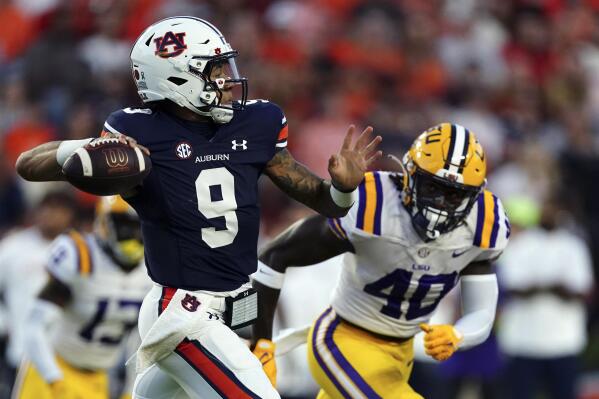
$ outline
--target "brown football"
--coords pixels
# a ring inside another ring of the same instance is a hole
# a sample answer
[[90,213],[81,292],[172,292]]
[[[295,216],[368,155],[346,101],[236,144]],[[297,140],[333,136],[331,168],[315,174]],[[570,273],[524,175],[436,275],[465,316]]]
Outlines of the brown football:
[[133,148],[115,138],[99,138],[80,148],[69,157],[64,164],[62,169],[67,181],[83,191],[100,196],[119,194],[130,190],[141,183],[151,170],[151,158],[138,148]]

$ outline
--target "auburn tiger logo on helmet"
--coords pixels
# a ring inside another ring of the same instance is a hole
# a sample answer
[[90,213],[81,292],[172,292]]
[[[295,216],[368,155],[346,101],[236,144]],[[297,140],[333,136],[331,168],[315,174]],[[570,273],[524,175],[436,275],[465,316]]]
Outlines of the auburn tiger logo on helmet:
[[414,227],[424,240],[436,239],[439,235],[450,231],[457,227],[468,214],[486,183],[486,162],[483,149],[473,133],[461,125],[446,123],[442,123],[423,132],[413,143],[410,149],[405,155],[402,163],[406,171],[404,183],[403,202],[411,213]]

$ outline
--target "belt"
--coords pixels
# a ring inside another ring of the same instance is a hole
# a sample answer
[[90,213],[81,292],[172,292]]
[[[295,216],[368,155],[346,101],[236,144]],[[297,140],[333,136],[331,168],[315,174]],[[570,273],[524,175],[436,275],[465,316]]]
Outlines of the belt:
[[407,337],[401,337],[391,336],[374,332],[346,320],[337,315],[337,316],[342,322],[347,324],[352,327],[362,331],[376,338],[387,341],[392,342],[399,343],[403,343],[407,342],[413,338],[413,336]]

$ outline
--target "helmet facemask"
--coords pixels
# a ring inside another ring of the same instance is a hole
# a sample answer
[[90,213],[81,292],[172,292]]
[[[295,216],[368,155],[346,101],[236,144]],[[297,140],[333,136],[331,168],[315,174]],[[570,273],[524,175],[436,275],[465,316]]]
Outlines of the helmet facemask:
[[411,211],[413,224],[420,237],[426,241],[437,239],[442,234],[449,232],[457,227],[467,216],[481,191],[482,187],[474,187],[452,182],[424,171],[417,167],[415,172],[409,178],[405,193],[410,199],[406,206]]
[[[248,90],[247,79],[240,77],[235,61],[238,51],[230,51],[220,55],[207,57],[199,56],[193,56],[189,63],[189,72],[198,77],[204,82],[204,88],[199,97],[199,104],[203,104],[203,106],[195,106],[199,114],[209,115],[218,123],[224,123],[229,122],[232,117],[235,110],[243,110],[246,103]],[[223,104],[223,94],[227,91],[231,91],[232,97],[230,104]],[[240,89],[242,93],[238,93],[238,100],[233,100],[234,89]],[[213,79],[212,75],[216,72],[220,76],[225,76]]]

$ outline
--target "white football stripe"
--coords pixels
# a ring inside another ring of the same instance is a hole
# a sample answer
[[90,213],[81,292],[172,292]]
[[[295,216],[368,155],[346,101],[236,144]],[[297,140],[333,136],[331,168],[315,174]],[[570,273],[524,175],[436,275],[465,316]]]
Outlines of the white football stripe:
[[334,310],[330,310],[332,311],[324,318],[322,320],[318,330],[314,332],[316,334],[316,347],[314,348],[320,356],[325,364],[329,369],[337,380],[350,395],[352,399],[354,398],[367,399],[366,397],[346,374],[344,370],[340,367],[330,351],[328,349],[325,340],[325,335],[329,326],[336,316]]
[[89,155],[89,154],[85,148],[81,147],[74,152],[78,154],[81,161],[84,176],[93,176],[93,169],[91,159]]
[[134,149],[137,156],[139,167],[139,171],[142,172],[146,169],[145,160],[143,155],[139,147],[135,147]]
[[105,122],[104,125],[105,128],[112,133],[119,135],[123,134],[111,126],[108,122]]
[[277,142],[276,147],[283,148],[287,146],[287,141],[283,141],[285,142],[278,143]]
[[283,117],[282,120],[282,124],[285,124],[287,122],[286,117]]

